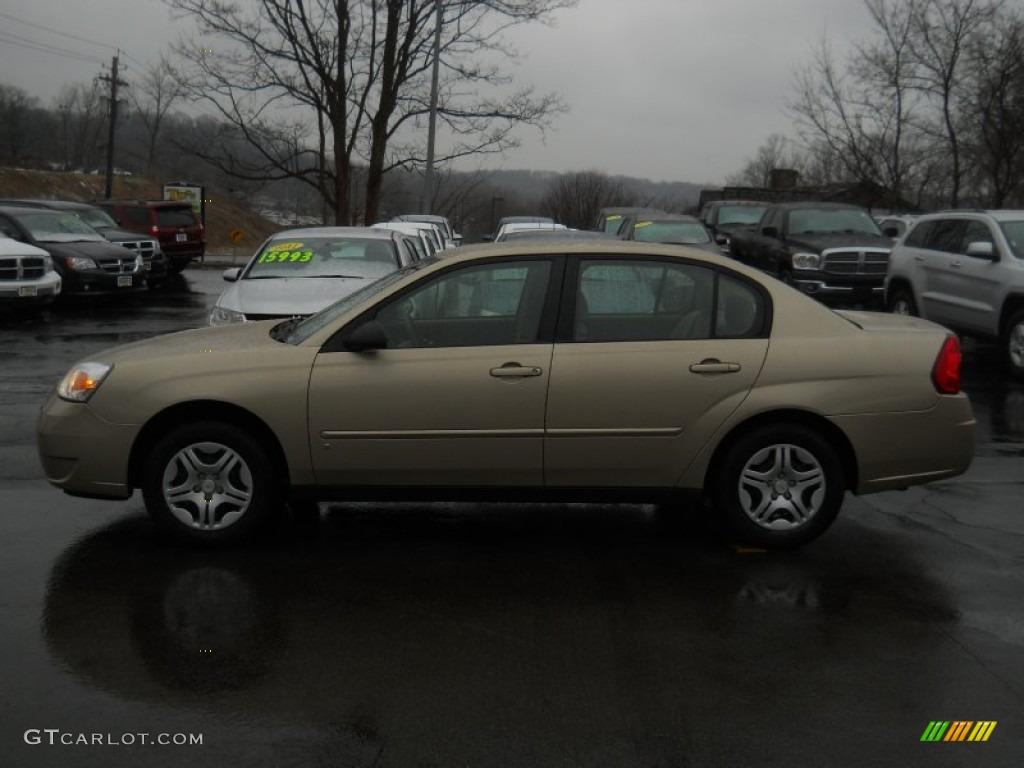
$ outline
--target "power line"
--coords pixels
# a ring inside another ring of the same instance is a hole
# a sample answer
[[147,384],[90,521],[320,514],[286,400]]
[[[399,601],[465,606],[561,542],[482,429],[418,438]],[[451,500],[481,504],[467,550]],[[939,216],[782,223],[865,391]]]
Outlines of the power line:
[[7,32],[0,32],[0,40],[10,44],[39,52],[85,62],[103,64],[104,61],[96,57],[70,49],[54,46]]
[[116,50],[116,46],[111,45],[108,43],[103,43],[60,31],[55,29],[31,22],[20,19],[9,14],[0,12],[0,17],[5,18],[18,23],[82,42],[97,46]]

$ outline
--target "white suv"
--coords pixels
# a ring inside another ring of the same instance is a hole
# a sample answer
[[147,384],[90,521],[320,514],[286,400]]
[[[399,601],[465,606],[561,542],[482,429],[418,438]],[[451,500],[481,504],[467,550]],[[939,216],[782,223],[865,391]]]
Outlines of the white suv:
[[1024,211],[997,210],[989,211],[956,210],[923,215],[891,252],[885,286],[886,307],[894,313],[919,315],[968,336],[996,339],[1002,344],[1009,369],[1015,376],[1024,377]]

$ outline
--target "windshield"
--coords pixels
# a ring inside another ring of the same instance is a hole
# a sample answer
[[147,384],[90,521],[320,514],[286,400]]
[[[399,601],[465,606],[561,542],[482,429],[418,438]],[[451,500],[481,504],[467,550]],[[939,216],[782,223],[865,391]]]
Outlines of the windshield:
[[1020,259],[1024,259],[1024,221],[1005,221],[1000,224],[1011,250],[1012,255],[1016,258]]
[[767,206],[747,205],[736,205],[732,206],[723,206],[719,208],[718,225],[739,224],[755,224],[759,222],[761,217]]
[[711,242],[709,236],[703,225],[696,221],[658,221],[642,220],[637,222],[634,228],[634,240],[641,242],[675,244],[703,244]]
[[397,249],[391,240],[347,237],[307,237],[291,239],[279,239],[268,241],[250,263],[242,279],[352,277],[376,279],[397,269],[399,265]]
[[91,241],[105,242],[104,238],[73,213],[39,212],[20,216],[19,219],[35,240],[41,242],[72,242]]
[[[299,344],[340,316],[345,314],[407,276],[439,260],[435,257],[431,257],[391,273],[369,284],[318,312],[294,324],[280,340],[290,344]],[[275,330],[280,327],[275,325]],[[285,321],[289,324],[293,321]]]
[[840,208],[836,209],[804,209],[791,211],[789,215],[789,235],[814,234],[866,234],[882,236],[881,231],[872,217],[864,210]]
[[78,217],[84,221],[90,226],[96,229],[112,228],[116,228],[117,224],[111,216],[104,211],[97,209],[83,209],[75,212]]

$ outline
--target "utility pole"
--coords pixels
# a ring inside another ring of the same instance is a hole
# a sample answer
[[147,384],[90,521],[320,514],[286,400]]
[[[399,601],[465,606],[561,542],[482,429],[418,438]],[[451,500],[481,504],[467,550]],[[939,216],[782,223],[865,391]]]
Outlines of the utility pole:
[[433,213],[432,207],[433,201],[435,145],[439,81],[441,34],[443,19],[443,6],[441,0],[436,0],[436,22],[433,57],[429,115],[427,156],[425,173],[423,213],[429,214]]
[[114,165],[114,153],[118,103],[118,86],[128,86],[127,82],[118,79],[118,73],[119,57],[115,55],[112,60],[111,75],[101,75],[97,78],[103,82],[108,83],[110,87],[109,106],[108,114],[109,119],[105,189],[105,198],[109,200],[112,196],[113,173]]

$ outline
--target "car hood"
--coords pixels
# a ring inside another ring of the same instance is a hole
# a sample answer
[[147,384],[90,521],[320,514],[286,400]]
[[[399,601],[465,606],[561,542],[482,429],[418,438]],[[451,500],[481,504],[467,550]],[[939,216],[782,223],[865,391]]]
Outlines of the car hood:
[[0,256],[46,256],[48,252],[35,246],[28,244],[6,237],[0,237]]
[[270,331],[279,321],[270,320],[261,322],[199,328],[158,336],[105,350],[92,356],[88,359],[115,364],[124,363],[133,365],[147,364],[157,361],[166,361],[199,355],[208,356],[211,361],[221,357],[223,353],[250,355],[266,350],[278,349],[286,345],[271,338]]
[[379,278],[347,278],[297,278],[241,279],[226,289],[218,300],[218,306],[247,314],[288,316],[313,314]]
[[792,246],[803,247],[819,252],[833,248],[879,248],[889,251],[894,243],[889,237],[859,233],[814,234],[790,236],[788,243]]
[[114,258],[121,259],[126,258],[124,248],[105,240],[101,242],[84,241],[63,243],[55,242],[44,242],[39,245],[53,255],[64,257],[82,257],[106,259]]
[[97,231],[104,236],[104,238],[111,242],[122,242],[146,240],[150,240],[157,241],[158,237],[150,235],[112,227],[108,228],[98,228]]

